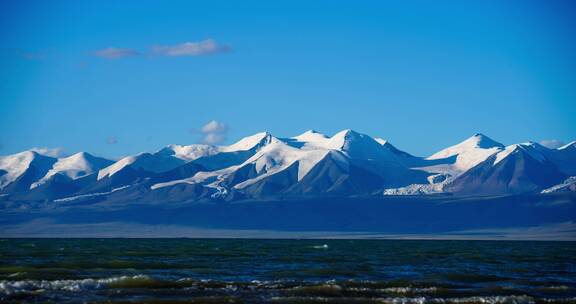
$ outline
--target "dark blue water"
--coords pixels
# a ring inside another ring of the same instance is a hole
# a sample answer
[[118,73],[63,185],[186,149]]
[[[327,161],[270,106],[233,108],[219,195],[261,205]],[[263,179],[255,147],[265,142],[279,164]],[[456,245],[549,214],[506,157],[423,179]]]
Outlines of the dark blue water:
[[0,243],[0,302],[17,303],[75,303],[79,302],[102,303],[576,303],[576,244],[569,242],[453,241],[333,240],[205,240],[183,239],[2,239]]

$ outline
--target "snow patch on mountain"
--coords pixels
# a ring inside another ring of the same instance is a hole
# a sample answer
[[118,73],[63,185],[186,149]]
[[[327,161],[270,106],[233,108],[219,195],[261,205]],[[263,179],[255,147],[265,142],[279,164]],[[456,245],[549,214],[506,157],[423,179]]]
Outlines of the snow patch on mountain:
[[113,189],[111,191],[95,193],[85,194],[74,196],[58,199],[54,200],[54,202],[69,202],[82,199],[98,197],[103,196],[122,190],[126,189],[132,186],[128,185],[124,186]]
[[391,188],[383,190],[383,195],[421,195],[438,193],[442,193],[443,191],[444,184],[414,184],[403,187],[397,188]]
[[149,188],[153,190],[161,188],[173,186],[179,184],[204,184],[207,186],[217,181],[221,182],[224,178],[232,173],[241,166],[232,166],[227,168],[215,171],[199,172],[188,178],[159,183],[156,183]]
[[412,184],[407,186],[396,188],[388,188],[383,190],[383,195],[422,195],[427,194],[442,193],[446,184],[449,180],[450,175],[442,174],[436,174],[434,175],[430,175],[427,179],[430,184]]
[[560,184],[551,187],[543,190],[542,189],[541,193],[551,193],[564,192],[568,192],[573,191],[571,192],[576,192],[576,176],[571,176],[573,177],[570,177]]

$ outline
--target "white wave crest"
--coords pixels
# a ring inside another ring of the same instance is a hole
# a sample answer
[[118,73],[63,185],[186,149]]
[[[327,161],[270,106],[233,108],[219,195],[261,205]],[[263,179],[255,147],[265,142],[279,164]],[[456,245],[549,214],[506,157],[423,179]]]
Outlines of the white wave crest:
[[124,283],[125,282],[145,280],[150,280],[149,276],[141,275],[136,275],[134,276],[123,276],[107,278],[97,279],[67,280],[56,280],[52,281],[48,280],[34,280],[12,281],[0,281],[0,294],[8,295],[20,293],[32,292],[41,290],[46,291],[70,291],[75,292],[105,288],[112,284]]

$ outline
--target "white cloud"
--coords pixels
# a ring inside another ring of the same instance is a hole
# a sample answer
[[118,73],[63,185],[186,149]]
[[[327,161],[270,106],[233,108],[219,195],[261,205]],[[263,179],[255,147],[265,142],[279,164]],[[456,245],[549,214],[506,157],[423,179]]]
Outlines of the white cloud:
[[187,42],[180,44],[168,46],[152,46],[152,53],[163,56],[169,56],[173,57],[180,56],[198,56],[207,55],[226,52],[231,51],[229,47],[225,45],[219,45],[215,40],[211,39],[201,40],[203,41],[193,42]]
[[221,122],[215,121],[217,120],[213,120],[205,124],[200,130],[204,133],[217,133],[226,132],[228,128],[227,125]]
[[63,149],[59,147],[57,148],[37,147],[35,147],[31,149],[30,150],[40,154],[43,155],[53,157],[60,157],[65,156]]
[[94,55],[100,57],[107,59],[115,59],[127,57],[131,57],[140,55],[141,54],[137,51],[132,49],[109,47],[94,52]]
[[540,141],[540,144],[548,148],[555,149],[563,146],[564,144],[564,142],[559,140],[553,139],[547,139],[549,140],[544,140]]
[[212,120],[206,124],[201,128],[201,132],[203,135],[203,142],[207,144],[212,144],[212,145],[221,143],[227,139],[228,127],[226,124],[215,120]]

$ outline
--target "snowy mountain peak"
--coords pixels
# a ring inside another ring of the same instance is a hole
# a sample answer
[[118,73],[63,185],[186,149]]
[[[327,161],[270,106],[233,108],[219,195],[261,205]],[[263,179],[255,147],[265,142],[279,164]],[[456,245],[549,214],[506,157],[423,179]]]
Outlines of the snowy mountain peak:
[[576,141],[573,141],[561,147],[557,148],[557,150],[563,150],[572,149],[576,149]]
[[545,148],[545,147],[538,143],[533,141],[526,141],[528,142],[524,142],[517,145],[519,145],[535,147],[540,148]]
[[171,155],[162,154],[162,150],[154,154],[148,153],[141,153],[136,155],[124,157],[111,165],[102,169],[98,173],[97,180],[100,180],[106,177],[110,177],[124,170],[124,168],[131,168],[137,171],[144,171],[150,173],[159,173],[168,171],[184,164],[188,161]]
[[339,150],[345,153],[350,157],[358,159],[373,160],[377,159],[386,161],[387,162],[394,161],[395,157],[377,141],[368,135],[362,134],[352,130],[346,129],[336,134],[330,138],[330,146],[335,150]]
[[485,195],[506,193],[506,194],[538,191],[552,186],[561,182],[567,177],[563,172],[559,170],[557,164],[551,158],[553,150],[548,149],[532,142],[527,143],[515,144],[506,147],[505,149],[492,155],[486,160],[471,168],[449,184],[445,190],[465,194],[481,194]]
[[305,132],[298,136],[294,137],[295,138],[303,135],[307,135],[318,134],[322,135],[326,136],[325,135],[321,133],[316,130],[312,129],[306,131]]
[[518,144],[518,145],[526,148],[527,149],[532,149],[536,151],[538,151],[544,154],[548,153],[552,150],[536,142],[530,141],[527,142]]
[[333,137],[332,135],[331,140],[334,142],[341,143],[340,147],[345,150],[345,146],[351,144],[349,143],[356,142],[367,141],[376,142],[374,139],[366,135],[357,132],[350,129],[346,129],[336,133]]
[[458,175],[467,170],[482,162],[495,153],[502,151],[505,147],[503,145],[480,133],[478,133],[456,145],[449,147],[438,152],[427,158],[429,160],[434,160],[456,158],[452,164],[441,166],[439,172],[444,173],[448,173],[454,176]]
[[[34,175],[45,174],[57,160],[56,158],[44,155],[34,150],[29,150],[11,155],[0,157],[0,189],[3,189],[13,183],[17,183],[20,178],[28,173]],[[28,181],[26,181],[20,186],[29,187]]]
[[546,157],[543,152],[546,148],[536,143],[532,142],[527,142],[525,143],[515,144],[508,146],[502,151],[497,154],[493,164],[495,165],[503,160],[510,155],[517,153],[523,153],[540,162],[546,161]]
[[92,160],[103,159],[103,158],[96,157],[93,155],[89,153],[85,152],[79,152],[77,153],[67,157],[60,158],[60,160],[67,160],[71,162],[88,162]]
[[277,139],[267,132],[262,132],[246,137],[231,145],[227,146],[217,146],[202,144],[196,144],[184,146],[178,145],[170,145],[157,152],[158,155],[171,156],[187,161],[195,160],[201,157],[209,156],[217,154],[221,152],[228,152],[245,151],[264,146],[277,140]]
[[4,187],[9,184],[15,180],[27,170],[30,164],[39,154],[33,151],[24,151],[12,155],[4,156],[0,157],[0,189]]
[[386,145],[388,142],[387,140],[380,138],[375,138],[375,141],[382,145]]
[[494,151],[504,149],[504,145],[495,141],[488,137],[480,133],[478,133],[456,145],[449,147],[434,154],[427,159],[436,159],[445,158],[477,150],[487,150]]
[[363,136],[363,134],[357,132],[351,129],[345,129],[337,133],[332,137],[335,138],[343,138],[350,139],[357,138]]
[[321,149],[317,150],[309,149],[299,149],[281,141],[276,141],[264,147],[243,164],[253,164],[258,176],[252,179],[247,180],[237,185],[236,188],[242,188],[261,180],[266,177],[270,176],[290,168],[294,164],[298,165],[297,175],[299,181],[323,158],[331,151]]
[[14,158],[19,159],[24,161],[33,159],[37,157],[43,157],[41,156],[50,157],[33,150],[27,150],[25,151],[14,154],[3,157],[6,158]]
[[21,152],[10,155],[0,156],[0,171],[3,167],[10,168],[15,167],[12,165],[27,165],[33,161],[37,159],[55,159],[54,157],[48,156],[38,152],[34,150],[27,150],[22,152]]
[[464,141],[462,144],[466,144],[472,146],[484,149],[488,149],[497,147],[504,148],[504,145],[500,143],[495,141],[489,137],[481,133],[476,133],[471,137]]
[[118,172],[125,167],[130,165],[136,161],[139,155],[135,156],[131,156],[125,157],[121,159],[113,164],[107,167],[100,170],[99,170],[97,178],[99,180],[103,179],[103,178],[111,176]]
[[72,155],[65,157],[59,158],[59,161],[64,161],[77,163],[78,162],[86,162],[88,158],[89,159],[94,157],[93,156],[85,152],[79,152]]
[[64,175],[73,180],[93,173],[112,164],[114,162],[103,158],[97,157],[85,152],[80,152],[70,156],[58,159],[44,177],[31,185],[32,189],[44,183],[53,176],[58,174]]
[[278,139],[273,136],[268,132],[261,132],[254,135],[246,137],[231,145],[224,147],[222,147],[222,151],[226,152],[239,151],[244,151],[259,147],[278,141]]
[[292,138],[298,140],[296,141],[305,142],[311,142],[321,140],[328,138],[327,136],[314,130],[309,130],[305,132],[297,136],[296,136]]

